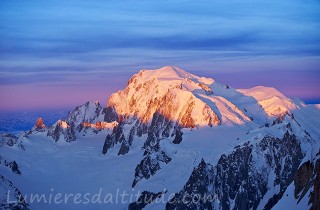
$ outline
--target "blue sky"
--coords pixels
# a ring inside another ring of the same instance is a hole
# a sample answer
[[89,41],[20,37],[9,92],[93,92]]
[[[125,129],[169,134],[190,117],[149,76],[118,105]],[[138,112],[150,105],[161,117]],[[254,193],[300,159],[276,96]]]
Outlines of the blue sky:
[[111,93],[125,86],[127,80],[141,68],[151,69],[167,65],[174,65],[196,74],[215,78],[218,82],[225,83],[237,88],[246,88],[258,85],[273,86],[291,97],[296,95],[308,102],[320,102],[320,4],[319,0],[301,1],[284,0],[278,1],[269,0],[209,1],[89,1],[85,0],[47,1],[34,0],[28,1],[2,0],[0,4],[0,97],[3,102],[0,106],[0,110],[71,107],[89,100],[100,100],[104,104]]

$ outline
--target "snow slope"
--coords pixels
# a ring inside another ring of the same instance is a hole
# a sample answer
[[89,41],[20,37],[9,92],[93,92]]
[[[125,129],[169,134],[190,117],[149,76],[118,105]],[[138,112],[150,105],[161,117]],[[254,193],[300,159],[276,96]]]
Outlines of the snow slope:
[[257,100],[258,102],[269,116],[273,116],[281,114],[288,111],[291,111],[297,108],[293,101],[284,96],[284,95],[274,88],[270,87],[259,86],[249,89],[240,89],[239,91],[245,95],[247,96],[251,96]]

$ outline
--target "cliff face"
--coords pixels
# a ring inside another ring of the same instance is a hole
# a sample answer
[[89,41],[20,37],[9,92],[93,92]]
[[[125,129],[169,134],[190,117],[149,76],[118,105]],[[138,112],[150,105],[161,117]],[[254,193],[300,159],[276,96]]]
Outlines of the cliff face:
[[[121,145],[117,155],[124,155],[128,153],[134,139],[140,136],[145,135],[147,136],[142,148],[144,152],[143,158],[140,162],[136,167],[132,187],[134,187],[137,183],[143,179],[148,179],[152,176],[156,174],[157,171],[161,169],[161,164],[167,164],[171,161],[171,157],[162,150],[160,145],[160,141],[165,138],[175,138],[176,143],[180,143],[182,139],[182,135],[181,128],[177,123],[169,120],[165,117],[158,113],[154,113],[151,124],[146,124],[142,123],[138,120],[131,124],[126,124],[123,122],[118,125],[114,128],[112,133],[107,135],[103,148],[102,153],[105,154],[117,144]],[[130,132],[125,132],[124,127],[125,125]]]
[[295,185],[294,195],[297,200],[298,204],[305,196],[309,197],[309,201],[310,207],[311,210],[316,210],[320,209],[320,150],[319,152],[315,158],[311,161],[304,162],[299,168],[296,173],[294,177],[294,187]]
[[[294,178],[294,175],[299,166],[300,162],[304,156],[299,141],[294,134],[290,135],[287,131],[282,139],[266,136],[259,142],[252,143],[248,142],[241,146],[235,147],[233,153],[221,155],[216,166],[207,163],[202,160],[198,167],[194,169],[188,181],[180,192],[176,193],[175,197],[167,204],[166,209],[257,209],[258,207],[262,209],[271,209],[281,198],[283,194]],[[192,202],[194,197],[201,198],[199,202]],[[189,196],[188,200],[184,199]]]

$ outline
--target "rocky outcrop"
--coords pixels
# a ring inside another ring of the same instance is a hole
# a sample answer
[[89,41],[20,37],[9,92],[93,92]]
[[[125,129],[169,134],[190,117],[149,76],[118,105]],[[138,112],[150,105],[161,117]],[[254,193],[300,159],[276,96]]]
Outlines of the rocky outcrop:
[[109,134],[108,134],[105,140],[105,142],[102,150],[102,154],[106,154],[110,148],[112,148],[114,145],[114,141],[111,135]]
[[[157,112],[153,115],[151,123],[144,123],[137,119],[132,121],[128,120],[128,121],[121,122],[114,127],[112,133],[107,135],[103,148],[102,153],[105,154],[112,148],[117,144],[121,144],[118,154],[123,155],[129,152],[131,146],[135,136],[141,137],[142,135],[147,134],[146,140],[142,148],[148,150],[152,148],[154,149],[161,139],[165,138],[174,137],[174,143],[179,144],[182,140],[182,127],[176,122],[172,121],[168,119],[160,113]],[[129,132],[124,132],[123,126],[129,127],[130,128]]]
[[0,147],[4,145],[11,146],[15,145],[17,143],[18,137],[14,135],[13,134],[0,132]]
[[[318,154],[313,161],[308,161],[303,163],[299,168],[296,173],[294,177],[294,183],[295,189],[294,193],[295,197],[298,201],[297,200],[298,204],[305,196],[309,196],[309,201],[308,203],[310,207],[311,210],[316,210],[320,209],[320,154],[320,150]],[[311,192],[308,194],[306,193]]]
[[143,191],[139,197],[136,202],[130,203],[128,207],[128,210],[141,210],[149,204],[156,200],[156,199],[161,198],[161,196],[166,192],[161,192],[155,193],[147,191]]
[[109,123],[107,122],[103,122],[97,121],[96,123],[84,122],[79,126],[80,131],[84,131],[81,133],[84,135],[88,132],[92,131],[93,133],[97,133],[103,130],[108,130],[112,129],[119,124],[115,121]]
[[203,85],[205,84],[198,83],[199,87],[200,87],[205,91],[206,95],[213,95],[214,94],[210,87],[207,85]]
[[132,186],[133,188],[141,179],[148,179],[152,176],[156,174],[157,171],[161,169],[161,163],[168,164],[172,159],[161,149],[160,144],[161,139],[170,137],[170,132],[173,136],[177,132],[176,129],[180,129],[176,126],[174,129],[173,123],[162,115],[158,113],[155,113],[152,120],[151,124],[148,128],[148,135],[146,140],[143,146],[144,152],[144,157],[142,161],[138,164],[135,170],[135,174],[134,179]]
[[183,138],[182,135],[183,137],[183,131],[182,133],[181,128],[177,128],[176,130],[175,128],[175,137],[173,141],[174,144],[178,144],[181,143],[181,142]]
[[41,117],[37,119],[39,120],[37,120],[35,125],[35,129],[40,130],[44,129],[46,127],[42,118]]
[[66,121],[59,120],[59,121],[49,128],[48,133],[47,131],[47,136],[52,137],[56,142],[60,140],[64,140],[67,142],[71,142],[76,140],[75,131],[74,133],[73,127],[72,127],[65,122]]
[[317,210],[320,209],[320,175],[320,159],[318,159],[315,164],[314,171],[314,177],[315,177],[313,181],[313,190],[310,194],[310,197],[309,202],[311,205],[311,209]]
[[[247,143],[241,146],[237,146],[231,154],[223,154],[218,161],[217,165],[213,167],[212,165],[202,161],[197,168],[195,168],[187,183],[181,191],[177,193],[173,199],[169,201],[166,207],[168,209],[257,209],[261,201],[270,189],[275,191],[265,199],[268,201],[259,208],[267,209],[271,209],[280,199],[287,188],[293,180],[296,172],[303,157],[302,150],[300,146],[300,142],[293,133],[286,132],[282,139],[267,136],[258,142]],[[201,201],[196,202],[192,199],[195,195],[200,198],[207,198],[205,201]],[[184,199],[186,195],[190,197],[186,202]],[[208,199],[208,196],[213,199]]]
[[214,174],[212,165],[208,164],[202,159],[199,165],[193,171],[183,190],[178,193],[176,193],[174,197],[167,203],[166,208],[167,210],[182,209],[190,210],[197,209],[213,209],[212,204],[215,198],[213,193],[211,189],[212,189],[213,174]]
[[[104,146],[103,147],[102,154],[106,154],[108,151],[109,150],[115,146],[115,145],[119,143],[124,143],[122,142],[126,141],[125,135],[123,129],[124,123],[119,123],[118,125],[113,128],[113,130],[112,134],[108,134],[105,140]],[[123,151],[124,154],[124,149],[120,149],[121,151],[121,153],[119,150],[119,154],[122,154]]]
[[114,108],[112,107],[108,107],[104,108],[102,112],[104,116],[104,121],[107,122],[119,121],[119,117]]
[[152,176],[156,174],[157,171],[161,169],[161,168],[160,164],[163,163],[168,164],[172,159],[163,151],[157,151],[159,152],[154,152],[143,155],[145,156],[137,166],[135,170],[134,180],[132,186],[133,187],[135,187],[137,183],[143,179],[148,179]]
[[160,147],[160,143],[161,139],[171,137],[175,137],[176,143],[180,143],[182,140],[182,136],[181,127],[175,125],[175,123],[171,121],[162,115],[158,113],[154,113],[151,124],[142,123],[138,120],[131,124],[130,132],[127,135],[124,131],[124,126],[129,124],[119,123],[118,126],[114,127],[112,134],[108,134],[105,140],[103,148],[102,153],[105,154],[112,148],[117,144],[121,144],[118,155],[126,155],[129,151],[135,136],[142,136],[143,134],[147,134],[147,137],[142,148],[144,151],[144,156],[140,163],[137,166],[135,170],[134,180],[132,186],[133,188],[141,179],[148,179],[161,169],[161,163],[167,164],[172,160]]
[[[160,145],[160,141],[164,138],[173,138],[173,143],[178,144],[182,141],[182,134],[181,127],[177,123],[170,120],[160,113],[157,112],[153,114],[151,124],[143,123],[139,120],[134,121],[131,125],[123,122],[118,124],[118,126],[114,127],[112,134],[108,134],[105,140],[103,148],[102,153],[105,154],[112,148],[117,144],[121,144],[118,155],[126,155],[129,151],[135,136],[141,136],[144,134],[148,134],[142,148],[144,151],[144,156],[140,163],[137,166],[135,170],[134,180],[132,186],[133,188],[141,179],[148,179],[161,169],[161,163],[167,164],[171,161],[171,157],[170,157],[161,149]],[[125,124],[127,127],[131,126],[129,133],[124,132],[124,128]]]
[[[6,179],[1,175],[0,176],[0,209],[3,210],[29,210],[29,206],[26,202],[20,191],[14,186],[12,182]],[[8,203],[8,198],[10,199]]]
[[11,171],[19,175],[21,174],[21,170],[20,172],[19,167],[15,160],[11,161],[9,161],[5,159],[1,156],[0,157],[0,165],[2,165],[11,169]]

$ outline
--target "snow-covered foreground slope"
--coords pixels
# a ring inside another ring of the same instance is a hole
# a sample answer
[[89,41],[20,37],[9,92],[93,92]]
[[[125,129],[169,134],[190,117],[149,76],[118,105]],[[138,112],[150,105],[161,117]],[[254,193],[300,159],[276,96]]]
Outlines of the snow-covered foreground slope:
[[[7,204],[8,190],[19,189],[29,206],[23,205],[27,209],[185,209],[280,209],[287,205],[297,208],[320,208],[316,204],[319,194],[319,177],[318,168],[320,143],[320,115],[319,106],[305,104],[297,99],[289,99],[273,88],[263,87],[237,90],[217,82],[212,79],[195,76],[175,67],[165,67],[157,70],[142,70],[128,81],[127,87],[111,96],[106,107],[102,107],[98,102],[88,102],[72,110],[66,119],[47,126],[40,118],[32,129],[16,137],[2,133],[0,144],[0,174],[3,178],[1,185],[4,190],[0,197],[2,205]],[[18,194],[11,194],[13,201]],[[206,196],[213,199],[203,200]],[[40,200],[33,196],[42,196]]]

